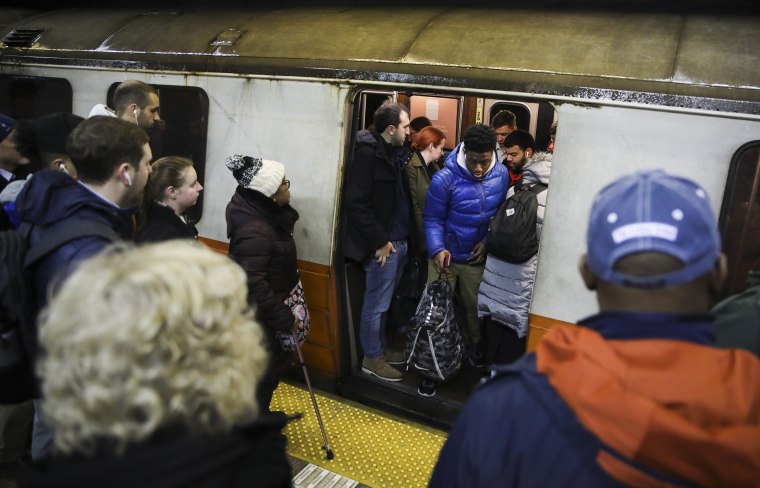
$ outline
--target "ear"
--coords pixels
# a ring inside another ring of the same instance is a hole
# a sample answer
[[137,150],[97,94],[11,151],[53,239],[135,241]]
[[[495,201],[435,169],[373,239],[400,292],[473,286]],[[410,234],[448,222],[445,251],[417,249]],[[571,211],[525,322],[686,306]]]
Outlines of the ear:
[[64,159],[60,158],[55,158],[51,163],[51,169],[54,169],[58,171],[63,172],[68,174],[68,170],[66,168],[66,163]]
[[132,181],[130,173],[130,170],[134,170],[132,166],[126,162],[122,162],[117,169],[116,176],[119,180],[122,183],[126,186],[131,186]]
[[710,292],[715,296],[722,292],[727,276],[727,258],[725,254],[721,253],[714,266],[710,274]]
[[176,188],[172,186],[167,186],[169,187],[165,188],[164,193],[165,197],[167,197],[171,199],[176,199],[177,190]]
[[579,269],[580,273],[585,285],[588,289],[594,291],[597,287],[597,277],[593,273],[588,266],[586,253],[581,256],[579,263]]
[[533,155],[533,148],[529,148],[531,147],[527,148],[526,149],[525,154],[526,152],[526,157],[529,158]]

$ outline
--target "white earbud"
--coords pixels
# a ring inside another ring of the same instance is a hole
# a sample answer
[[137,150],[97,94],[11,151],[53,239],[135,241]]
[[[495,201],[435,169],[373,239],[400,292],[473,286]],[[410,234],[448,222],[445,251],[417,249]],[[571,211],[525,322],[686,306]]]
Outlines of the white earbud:
[[133,110],[133,114],[135,121],[135,122],[138,126],[139,124],[137,116],[137,108],[134,108]]
[[132,181],[130,176],[128,172],[127,174],[126,171],[124,174],[126,181],[127,186],[131,187],[132,185]]

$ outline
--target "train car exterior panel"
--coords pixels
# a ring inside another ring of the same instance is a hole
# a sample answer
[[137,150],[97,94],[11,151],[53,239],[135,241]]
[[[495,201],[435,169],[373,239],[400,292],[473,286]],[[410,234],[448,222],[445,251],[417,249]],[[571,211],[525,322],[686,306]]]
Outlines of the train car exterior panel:
[[708,193],[714,212],[719,213],[731,156],[741,145],[756,138],[760,130],[760,121],[739,120],[715,117],[711,114],[681,114],[652,110],[612,107],[589,108],[567,104],[557,105],[559,124],[536,281],[531,312],[540,316],[572,322],[594,313],[597,308],[593,292],[585,290],[577,269],[578,259],[585,250],[585,217],[590,210],[593,197],[604,185],[618,177],[633,171],[659,168],[697,181]]
[[103,102],[111,83],[132,78],[155,84],[200,87],[209,97],[208,135],[204,211],[210,215],[199,222],[198,227],[201,236],[220,241],[227,241],[225,208],[235,189],[236,181],[224,165],[226,157],[238,153],[279,161],[285,164],[287,176],[291,181],[295,207],[301,216],[295,232],[300,258],[306,261],[327,265],[331,264],[345,133],[344,116],[349,86],[322,81],[302,81],[222,76],[192,76],[163,73],[120,73],[116,76],[108,71],[45,66],[36,68],[5,66],[2,72],[8,74],[66,78],[74,85],[73,113],[87,115],[95,104]]
[[[30,49],[6,48],[1,53],[10,62],[35,56],[40,62],[111,65],[117,67],[181,71],[280,74],[345,79],[408,82],[435,81],[447,85],[461,84],[480,89],[499,88],[603,100],[638,98],[641,103],[693,106],[710,102],[689,97],[725,99],[737,102],[760,101],[760,73],[753,69],[760,26],[760,18],[723,17],[719,22],[697,16],[620,13],[555,13],[502,9],[498,15],[530,27],[509,33],[509,57],[500,48],[504,34],[493,27],[493,10],[431,9],[383,10],[381,16],[376,9],[312,9],[272,11],[162,12],[111,11],[103,24],[80,29],[61,29],[63,21],[77,27],[92,11],[66,11],[30,18],[15,27],[43,29],[41,37]],[[756,108],[739,103],[730,106],[757,112]],[[729,58],[747,61],[738,63]]]

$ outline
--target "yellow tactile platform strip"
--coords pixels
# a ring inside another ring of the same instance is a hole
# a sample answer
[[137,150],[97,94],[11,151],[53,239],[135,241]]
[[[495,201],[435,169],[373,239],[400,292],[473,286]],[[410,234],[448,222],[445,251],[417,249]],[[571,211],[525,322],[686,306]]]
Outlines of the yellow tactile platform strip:
[[305,388],[281,382],[274,395],[270,409],[283,411],[287,414],[303,413],[303,418],[289,423],[285,430],[289,454],[347,477],[374,488],[399,487],[410,488],[426,486],[445,438],[444,432],[418,425],[348,401],[317,393],[317,400],[330,444],[335,456],[333,460],[326,460],[321,433],[308,392]]

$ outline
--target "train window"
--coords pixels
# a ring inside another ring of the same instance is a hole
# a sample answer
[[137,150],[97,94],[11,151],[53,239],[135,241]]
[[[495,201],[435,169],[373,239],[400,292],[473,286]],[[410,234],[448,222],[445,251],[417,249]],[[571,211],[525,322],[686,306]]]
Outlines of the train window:
[[487,109],[488,119],[482,122],[489,123],[498,112],[502,110],[510,110],[515,116],[518,129],[526,130],[534,136],[537,148],[540,150],[545,150],[549,147],[550,141],[550,132],[551,124],[555,121],[556,113],[552,105],[547,102],[522,102],[512,101],[494,100],[489,103],[485,103]]
[[459,123],[461,98],[457,97],[448,97],[421,95],[413,95],[409,97],[410,117],[412,119],[421,116],[427,117],[431,122],[433,126],[441,130],[446,136],[446,149],[450,150],[454,148],[458,140],[457,136]]
[[15,119],[34,119],[50,113],[61,112],[71,112],[73,95],[71,84],[66,79],[30,76],[0,75],[0,112]]
[[760,141],[753,141],[744,145],[737,150],[732,159],[721,208],[720,225],[723,249],[728,259],[728,278],[724,292],[728,295],[738,293],[746,288],[748,272],[753,269],[760,269]]
[[373,114],[383,103],[389,100],[397,101],[397,97],[394,92],[374,91],[365,91],[361,93],[360,102],[360,119],[359,128],[364,129],[371,130],[373,126]]
[[[191,159],[198,175],[198,179],[203,185],[205,173],[207,134],[207,127],[209,104],[207,94],[201,88],[181,86],[159,85],[152,84],[159,93],[161,122],[152,130],[150,145],[155,159],[166,156],[183,156]],[[202,214],[204,193],[201,192],[197,204],[188,211],[188,219],[194,223],[200,221]],[[115,83],[109,88],[107,98],[109,106],[113,107],[113,95],[119,83]]]

